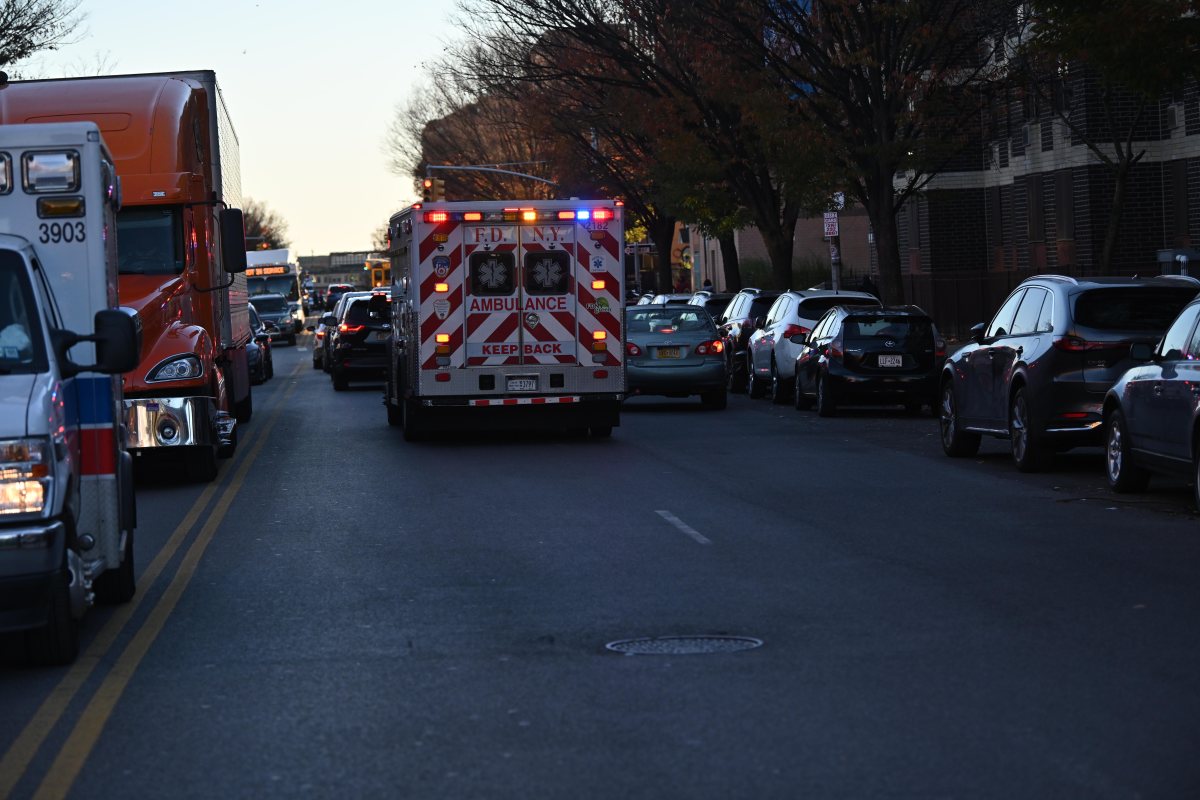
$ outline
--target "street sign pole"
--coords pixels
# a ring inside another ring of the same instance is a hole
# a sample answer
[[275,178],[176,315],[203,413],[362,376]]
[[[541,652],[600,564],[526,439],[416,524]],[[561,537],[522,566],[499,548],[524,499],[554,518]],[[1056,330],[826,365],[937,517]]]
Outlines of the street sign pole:
[[837,211],[827,211],[824,215],[824,236],[829,239],[830,255],[830,285],[833,290],[840,290],[840,272],[841,264],[839,219]]

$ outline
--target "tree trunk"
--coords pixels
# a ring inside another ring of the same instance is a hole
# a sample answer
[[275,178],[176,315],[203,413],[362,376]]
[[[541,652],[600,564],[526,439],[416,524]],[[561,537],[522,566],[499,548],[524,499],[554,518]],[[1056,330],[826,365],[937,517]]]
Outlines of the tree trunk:
[[656,281],[657,285],[655,291],[659,293],[671,293],[675,291],[673,282],[671,258],[675,232],[676,218],[672,216],[662,216],[648,222],[650,237],[654,243],[656,250],[655,265]]
[[889,177],[885,188],[882,180],[876,182],[876,190],[870,198],[867,208],[872,227],[879,270],[879,286],[880,300],[885,304],[903,304],[905,300],[898,235],[894,194]]
[[1098,265],[1098,274],[1107,275],[1111,273],[1111,267],[1118,239],[1121,219],[1129,177],[1133,163],[1126,153],[1122,153],[1114,175],[1114,189],[1106,231],[1100,261]]
[[760,220],[760,233],[763,237],[771,264],[771,269],[774,286],[765,288],[773,288],[781,290],[787,290],[792,288],[793,275],[792,266],[794,251],[794,240],[798,211],[785,207],[780,215],[770,220]]
[[725,291],[732,292],[739,292],[742,288],[739,257],[736,245],[735,233],[730,231],[718,237],[722,259],[724,276]]

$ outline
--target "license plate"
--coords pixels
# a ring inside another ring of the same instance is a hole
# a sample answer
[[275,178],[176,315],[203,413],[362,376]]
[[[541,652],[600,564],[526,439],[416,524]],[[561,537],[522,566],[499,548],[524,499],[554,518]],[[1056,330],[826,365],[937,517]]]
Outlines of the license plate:
[[378,342],[386,341],[389,337],[388,332],[382,331],[375,331],[372,336],[372,340]]
[[511,392],[532,391],[537,391],[537,379],[534,377],[508,377],[506,381],[507,391]]
[[878,363],[880,367],[901,367],[903,363],[903,355],[880,355],[878,358]]
[[656,358],[663,359],[677,359],[681,357],[681,347],[660,347],[656,349]]

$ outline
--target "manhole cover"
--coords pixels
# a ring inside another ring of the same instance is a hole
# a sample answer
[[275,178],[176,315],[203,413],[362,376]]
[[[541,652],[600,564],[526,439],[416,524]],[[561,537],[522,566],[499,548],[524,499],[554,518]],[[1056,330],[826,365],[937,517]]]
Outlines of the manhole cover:
[[702,636],[676,636],[650,637],[615,641],[607,644],[605,649],[629,655],[674,655],[728,653],[758,648],[764,643],[760,640],[749,637],[714,635]]

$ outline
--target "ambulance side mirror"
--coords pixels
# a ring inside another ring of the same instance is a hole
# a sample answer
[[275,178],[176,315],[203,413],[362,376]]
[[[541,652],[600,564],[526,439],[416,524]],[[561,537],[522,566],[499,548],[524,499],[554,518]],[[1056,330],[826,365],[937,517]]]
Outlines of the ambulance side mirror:
[[97,363],[94,371],[110,374],[118,374],[128,372],[136,368],[140,360],[142,331],[140,319],[137,315],[120,310],[106,309],[97,312],[94,318],[95,340]]
[[219,220],[221,237],[222,261],[224,271],[230,274],[245,273],[247,265],[244,225],[242,210],[234,208],[225,208],[220,211]]
[[[105,309],[97,312],[94,318],[94,333],[88,336],[80,335],[70,331],[53,330],[52,337],[63,377],[68,378],[87,371],[109,374],[117,374],[131,371],[138,365],[140,358],[142,328],[139,317],[123,310]],[[69,351],[74,345],[87,341],[94,342],[97,362],[92,365],[79,365],[69,359]]]

